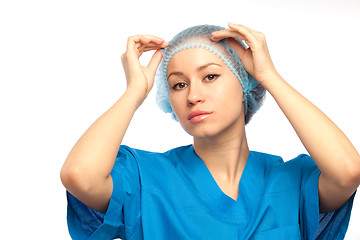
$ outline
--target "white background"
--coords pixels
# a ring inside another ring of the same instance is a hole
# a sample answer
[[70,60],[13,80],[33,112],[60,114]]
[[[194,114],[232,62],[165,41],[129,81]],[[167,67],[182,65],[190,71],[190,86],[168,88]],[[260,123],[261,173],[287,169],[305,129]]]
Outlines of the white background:
[[[2,223],[0,239],[69,239],[66,223],[66,207],[65,190],[60,182],[59,173],[67,154],[84,131],[121,96],[126,86],[120,56],[125,50],[127,37],[136,34],[153,34],[168,40],[178,32],[188,27],[199,24],[213,24],[225,26],[228,21],[243,24],[264,33],[275,65],[282,76],[299,91],[321,109],[342,129],[358,150],[360,150],[360,117],[359,112],[360,0],[322,1],[257,0],[249,1],[136,1],[38,1],[9,1],[0,2],[0,112],[0,155],[1,213]],[[155,90],[138,110],[122,143],[138,148],[156,151],[163,151],[179,145],[189,144],[192,140],[170,116],[162,113],[155,104]],[[305,151],[293,130],[271,97],[267,95],[266,102],[247,128],[250,149],[280,155],[287,161]],[[355,200],[350,223],[346,239],[360,239],[360,201],[358,195]],[[140,60],[146,63],[151,55],[147,55]]]

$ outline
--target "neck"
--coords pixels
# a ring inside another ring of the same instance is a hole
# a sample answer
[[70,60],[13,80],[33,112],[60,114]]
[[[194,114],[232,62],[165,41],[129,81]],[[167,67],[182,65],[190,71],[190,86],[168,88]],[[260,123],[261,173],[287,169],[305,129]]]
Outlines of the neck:
[[245,166],[247,159],[249,155],[249,150],[248,146],[244,127],[239,131],[234,131],[226,136],[219,136],[209,139],[208,138],[204,139],[194,138],[194,149],[197,154],[204,162],[213,176],[225,182],[231,183],[238,184],[241,177],[242,172]]

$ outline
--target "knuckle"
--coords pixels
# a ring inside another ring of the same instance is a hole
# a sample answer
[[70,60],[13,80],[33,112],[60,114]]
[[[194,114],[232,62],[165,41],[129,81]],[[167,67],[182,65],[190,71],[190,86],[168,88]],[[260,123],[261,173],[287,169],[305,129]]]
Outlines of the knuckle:
[[129,37],[128,38],[128,39],[132,39],[137,38],[140,36],[138,35],[133,35]]
[[128,43],[131,42],[137,41],[141,36],[142,35],[134,35],[129,37],[128,38]]
[[134,40],[134,36],[129,36],[131,37],[128,37],[127,44],[128,42],[128,44]]
[[127,55],[126,53],[125,53],[121,55],[121,61],[124,63],[126,61]]
[[259,32],[257,33],[260,38],[264,39],[265,37],[265,35],[261,32]]
[[256,41],[263,42],[265,41],[265,35],[263,34],[264,33],[258,32],[255,34],[255,38],[258,40]]

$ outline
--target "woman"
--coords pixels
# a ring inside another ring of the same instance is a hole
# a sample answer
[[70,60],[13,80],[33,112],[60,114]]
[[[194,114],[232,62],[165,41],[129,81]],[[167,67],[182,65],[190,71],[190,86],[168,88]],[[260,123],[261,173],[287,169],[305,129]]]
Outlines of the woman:
[[[329,239],[343,239],[350,216],[354,194],[360,182],[360,156],[343,133],[324,114],[289,85],[277,72],[271,60],[263,34],[241,25],[229,23],[228,29],[208,25],[196,26],[179,33],[169,44],[157,37],[148,35],[133,36],[128,39],[127,50],[122,59],[127,81],[127,89],[121,98],[88,129],[71,150],[61,171],[61,179],[68,192],[68,221],[70,234],[75,239],[110,239],[118,237],[125,239]],[[130,148],[120,144],[134,113],[147,96],[153,85],[156,72],[160,63],[158,85],[158,102],[164,111],[169,112],[194,139],[193,144],[176,148],[164,153],[155,153]],[[267,154],[250,151],[246,139],[245,126],[261,105],[266,90],[272,95],[292,125],[310,155],[302,155],[284,163],[280,157]],[[141,66],[138,60],[142,53],[151,50],[156,50],[147,67]]]

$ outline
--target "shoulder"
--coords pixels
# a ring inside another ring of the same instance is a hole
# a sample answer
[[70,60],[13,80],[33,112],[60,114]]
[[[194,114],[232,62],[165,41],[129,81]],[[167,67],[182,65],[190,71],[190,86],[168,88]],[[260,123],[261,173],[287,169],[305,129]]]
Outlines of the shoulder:
[[258,161],[260,161],[267,167],[271,167],[284,163],[283,159],[279,156],[274,155],[267,153],[260,152],[254,151],[250,151],[250,155],[255,159]]
[[[276,186],[280,186],[285,185],[288,187],[291,185],[295,186],[299,186],[307,179],[314,178],[319,175],[319,170],[313,160],[309,155],[305,154],[301,154],[294,158],[289,160],[285,161],[279,156],[269,154],[265,153],[255,152],[251,152],[255,157],[256,161],[261,162],[261,165],[263,165],[265,180],[269,184]],[[257,164],[260,165],[260,163]]]
[[313,174],[318,175],[319,171],[318,167],[310,156],[306,154],[301,154],[296,157],[292,159],[285,162],[281,168],[294,176],[298,176],[301,180],[308,177]]
[[156,152],[143,150],[129,147],[125,145],[121,145],[113,169],[113,175],[121,176],[123,182],[131,182],[132,185],[140,185],[144,189],[151,189],[158,188],[167,184],[169,179],[174,180],[176,176],[180,174],[179,165],[191,149],[190,146],[183,146],[172,149],[165,152]]
[[121,145],[118,151],[118,156],[125,155],[132,155],[133,157],[144,156],[165,156],[163,157],[171,156],[175,154],[181,154],[191,148],[191,145],[181,146],[168,150],[164,152],[156,152],[152,151],[144,150],[139,149],[130,147],[126,145]]
[[141,152],[151,154],[156,153],[165,154],[173,152],[182,151],[191,147],[192,145],[190,144],[188,145],[180,146],[172,149],[161,152],[150,151],[146,150],[139,149],[127,146],[128,145],[120,145],[119,151],[123,150],[137,152]]
[[316,164],[310,156],[306,154],[300,154],[294,158],[284,161],[282,157],[266,153],[256,152],[252,151],[251,153],[253,153],[256,157],[258,159],[265,162],[265,165],[275,171],[284,171],[282,170],[291,171],[303,171],[307,169],[313,169],[317,168]]
[[318,174],[320,171],[314,161],[309,155],[305,154],[301,154],[296,157],[290,160],[285,163],[286,167],[293,170],[293,171],[297,171],[302,177],[306,176],[310,174]]
[[182,146],[171,149],[164,152],[157,152],[133,148],[126,145],[121,145],[118,151],[117,156],[116,163],[123,163],[127,161],[132,161],[138,164],[145,164],[149,163],[154,164],[158,163],[171,162],[175,164],[182,155],[191,150],[191,145]]

